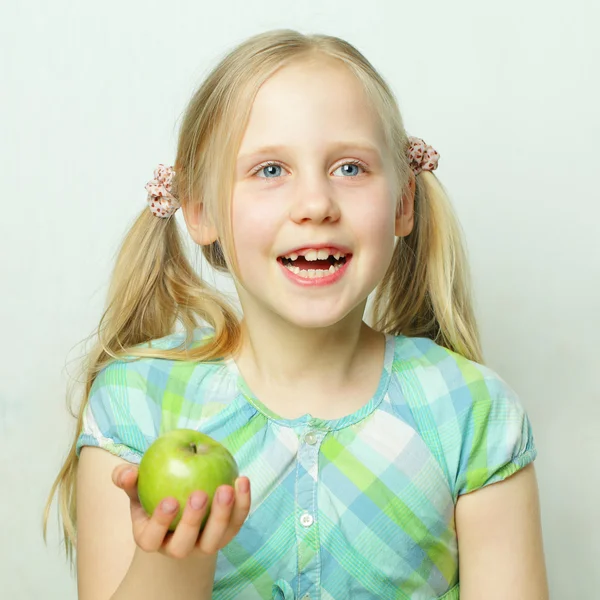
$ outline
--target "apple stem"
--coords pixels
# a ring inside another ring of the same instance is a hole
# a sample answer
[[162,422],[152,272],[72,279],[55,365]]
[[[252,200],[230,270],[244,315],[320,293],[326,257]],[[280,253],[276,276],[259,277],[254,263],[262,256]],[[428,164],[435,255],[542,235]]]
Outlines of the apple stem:
[[193,454],[200,454],[204,455],[209,453],[210,451],[210,447],[205,444],[199,444],[192,442],[188,445],[190,449]]

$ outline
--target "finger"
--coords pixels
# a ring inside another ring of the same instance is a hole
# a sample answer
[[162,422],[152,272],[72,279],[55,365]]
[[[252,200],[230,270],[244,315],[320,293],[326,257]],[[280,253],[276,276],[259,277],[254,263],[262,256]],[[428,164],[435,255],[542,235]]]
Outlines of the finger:
[[114,469],[112,473],[112,479],[114,484],[118,487],[124,490],[132,501],[138,502],[137,485],[138,471],[137,467],[130,465],[120,465]]
[[136,543],[141,549],[147,552],[154,552],[159,550],[162,545],[171,523],[177,514],[179,505],[176,499],[168,497],[162,500],[162,501],[155,510],[150,519],[146,518],[133,520],[133,532]]
[[230,542],[239,531],[247,518],[251,507],[251,495],[250,482],[247,477],[239,477],[235,483],[235,497],[234,504],[228,528],[221,543],[223,546]]
[[208,495],[202,491],[195,491],[189,498],[180,521],[177,526],[172,536],[168,541],[164,548],[165,553],[174,558],[183,558],[189,555],[194,548],[198,539],[201,524],[206,513],[208,501]]
[[113,482],[127,493],[130,503],[130,507],[132,522],[138,523],[138,527],[142,526],[150,517],[145,511],[140,502],[137,489],[138,469],[129,465],[121,465],[113,471]]
[[228,527],[233,508],[235,492],[231,486],[225,485],[219,487],[216,491],[211,507],[210,514],[198,544],[199,550],[206,554],[215,554],[223,545],[221,542]]

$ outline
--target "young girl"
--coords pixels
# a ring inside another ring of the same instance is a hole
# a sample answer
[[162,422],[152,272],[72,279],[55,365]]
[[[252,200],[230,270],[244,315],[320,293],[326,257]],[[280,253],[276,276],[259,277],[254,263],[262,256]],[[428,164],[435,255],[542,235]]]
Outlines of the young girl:
[[[147,186],[148,202],[124,242],[114,272],[108,306],[98,328],[98,344],[89,357],[87,383],[75,440],[50,496],[58,489],[69,554],[76,546],[79,599],[349,599],[542,600],[547,592],[533,460],[537,455],[528,418],[513,391],[491,370],[483,366],[459,230],[441,186],[433,173],[440,155],[421,140],[407,137],[393,94],[368,61],[352,46],[338,38],[279,31],[256,36],[239,46],[219,64],[192,98],[182,124],[174,167],[159,165]],[[145,515],[136,494],[137,468],[143,453],[160,434],[176,428],[191,428],[209,434],[233,452],[243,477],[217,491],[205,530],[198,532],[209,501],[202,489],[192,494],[174,533],[166,531],[179,506],[167,497],[153,515]],[[243,318],[198,277],[186,259],[174,215],[180,206],[188,233],[214,268],[231,273],[238,292]],[[368,296],[375,291],[370,326],[364,320]]]

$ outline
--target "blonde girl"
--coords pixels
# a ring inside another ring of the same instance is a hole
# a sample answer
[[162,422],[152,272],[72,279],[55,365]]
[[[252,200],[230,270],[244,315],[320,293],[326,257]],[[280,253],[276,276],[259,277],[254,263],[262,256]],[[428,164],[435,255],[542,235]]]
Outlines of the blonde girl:
[[[88,356],[85,396],[78,417],[76,436],[55,484],[69,556],[75,553],[80,600],[294,599],[541,600],[548,598],[533,460],[537,457],[530,423],[517,396],[497,374],[484,366],[459,228],[435,171],[440,157],[431,145],[407,135],[391,89],[358,49],[339,38],[286,31],[268,32],[245,41],[222,60],[192,97],[182,122],[174,165],[159,164],[146,188],[149,200],[122,244],[95,347]],[[152,515],[145,515],[136,495],[137,463],[158,435],[177,428],[197,429],[220,441],[234,454],[242,474],[232,486],[218,488],[205,529],[199,527],[211,501],[203,490],[195,491],[184,508],[168,497]],[[188,261],[174,214],[181,207],[187,232],[213,268],[231,274],[238,293],[242,315],[199,277]],[[180,507],[184,515],[173,533],[167,529]],[[365,309],[373,291],[371,315]]]

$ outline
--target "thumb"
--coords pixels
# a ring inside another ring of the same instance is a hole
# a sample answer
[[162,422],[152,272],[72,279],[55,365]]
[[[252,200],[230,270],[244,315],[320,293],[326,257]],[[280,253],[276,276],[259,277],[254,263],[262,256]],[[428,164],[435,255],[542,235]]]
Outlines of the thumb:
[[112,473],[112,480],[115,485],[125,491],[131,500],[137,502],[138,500],[137,486],[138,468],[132,465],[120,465],[114,469]]

